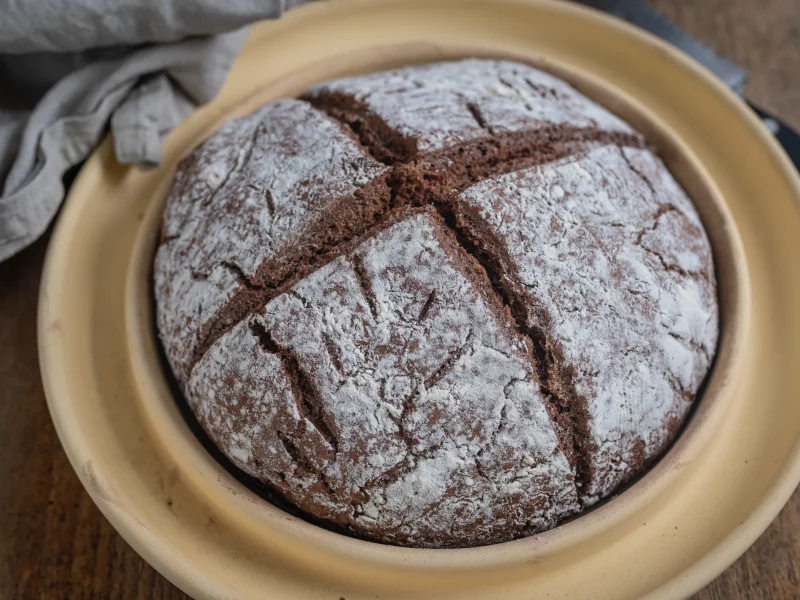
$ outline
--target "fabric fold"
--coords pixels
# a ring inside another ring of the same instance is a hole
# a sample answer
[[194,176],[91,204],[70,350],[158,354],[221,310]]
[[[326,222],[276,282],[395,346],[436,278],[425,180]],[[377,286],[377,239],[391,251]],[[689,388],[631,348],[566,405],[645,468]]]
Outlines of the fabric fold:
[[162,141],[195,107],[216,97],[247,35],[246,25],[257,20],[279,17],[286,8],[301,2],[282,0],[228,0],[224,4],[208,0],[179,1],[133,0],[74,0],[55,13],[44,3],[18,3],[13,0],[0,0],[0,131],[0,261],[7,259],[37,239],[45,230],[57,212],[65,193],[61,178],[68,169],[86,159],[110,126],[116,157],[120,162],[151,167],[160,163]]

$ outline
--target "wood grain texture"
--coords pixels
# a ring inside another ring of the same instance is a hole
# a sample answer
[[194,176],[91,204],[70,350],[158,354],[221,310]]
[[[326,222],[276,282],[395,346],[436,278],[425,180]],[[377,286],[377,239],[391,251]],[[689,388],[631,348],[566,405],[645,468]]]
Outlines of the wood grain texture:
[[[0,598],[45,599],[148,599],[175,600],[187,598],[152,569],[120,538],[82,489],[61,448],[48,415],[39,374],[36,344],[36,309],[39,280],[47,240],[43,240],[0,266]],[[747,68],[750,73],[749,98],[800,129],[800,3],[795,0],[653,0],[654,6],[721,53]],[[800,598],[800,490],[751,549],[711,585],[695,596],[699,600]]]

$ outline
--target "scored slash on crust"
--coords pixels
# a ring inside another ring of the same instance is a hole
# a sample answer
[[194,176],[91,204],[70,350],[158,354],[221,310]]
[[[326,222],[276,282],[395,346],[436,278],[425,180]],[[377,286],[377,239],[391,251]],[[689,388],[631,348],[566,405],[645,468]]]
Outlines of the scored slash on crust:
[[256,319],[251,322],[251,329],[263,350],[279,357],[286,375],[292,386],[298,411],[304,420],[311,423],[320,433],[332,448],[334,453],[338,452],[339,444],[334,425],[330,423],[322,402],[309,377],[302,368],[298,359],[292,351],[277,344],[261,320]]

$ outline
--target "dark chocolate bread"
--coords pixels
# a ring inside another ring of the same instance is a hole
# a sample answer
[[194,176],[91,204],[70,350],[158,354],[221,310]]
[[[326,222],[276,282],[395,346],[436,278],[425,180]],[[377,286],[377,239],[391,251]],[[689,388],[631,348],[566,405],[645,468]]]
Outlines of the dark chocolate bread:
[[718,337],[716,286],[711,248],[693,205],[640,134],[560,80],[527,66],[507,61],[471,60],[412,67],[320,84],[295,100],[274,101],[247,117],[228,122],[180,164],[165,212],[154,275],[159,335],[177,380],[201,426],[228,459],[310,517],[361,538],[398,545],[438,548],[467,547],[502,542],[544,531],[589,507],[647,469],[675,437],[711,365]]

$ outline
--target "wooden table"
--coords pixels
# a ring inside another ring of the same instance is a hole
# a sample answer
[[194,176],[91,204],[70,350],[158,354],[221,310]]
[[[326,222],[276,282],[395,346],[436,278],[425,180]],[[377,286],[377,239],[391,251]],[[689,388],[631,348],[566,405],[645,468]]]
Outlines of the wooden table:
[[[177,599],[186,597],[145,563],[118,535],[93,504],[75,476],[58,441],[47,411],[39,374],[36,344],[36,312],[38,283],[47,240],[43,240],[0,266],[0,598],[91,599]],[[758,2],[751,0],[653,0],[656,7],[723,54],[750,71],[749,98],[800,129],[800,3],[795,0],[773,0]],[[800,598],[800,489],[771,526],[744,556],[696,597],[703,600],[740,598],[757,599]]]

